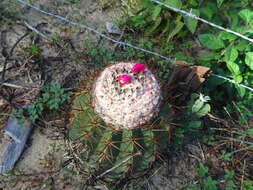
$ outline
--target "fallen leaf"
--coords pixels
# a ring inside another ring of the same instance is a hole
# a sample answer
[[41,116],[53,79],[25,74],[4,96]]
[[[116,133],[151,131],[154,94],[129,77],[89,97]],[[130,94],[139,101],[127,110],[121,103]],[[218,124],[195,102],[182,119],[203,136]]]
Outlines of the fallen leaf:
[[168,83],[169,88],[172,93],[173,96],[178,95],[180,95],[180,99],[182,98],[184,99],[190,94],[195,91],[199,89],[202,84],[203,84],[210,73],[210,68],[202,66],[191,66],[186,63],[187,62],[181,61],[177,61],[173,67],[170,76]]

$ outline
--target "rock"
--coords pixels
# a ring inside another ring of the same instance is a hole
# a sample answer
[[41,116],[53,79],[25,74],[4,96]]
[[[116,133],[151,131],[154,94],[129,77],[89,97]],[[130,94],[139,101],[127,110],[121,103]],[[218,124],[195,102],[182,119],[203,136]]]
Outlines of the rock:
[[106,28],[109,33],[114,34],[119,34],[119,36],[122,32],[117,25],[116,25],[112,23],[106,22]]
[[0,169],[0,173],[3,174],[13,169],[14,166],[20,157],[25,147],[26,143],[27,140],[32,129],[32,127],[31,123],[27,122],[22,126],[19,124],[17,119],[15,118],[10,118],[7,123],[4,129],[5,131],[13,140],[9,142],[9,144],[5,150],[2,157],[1,162]]

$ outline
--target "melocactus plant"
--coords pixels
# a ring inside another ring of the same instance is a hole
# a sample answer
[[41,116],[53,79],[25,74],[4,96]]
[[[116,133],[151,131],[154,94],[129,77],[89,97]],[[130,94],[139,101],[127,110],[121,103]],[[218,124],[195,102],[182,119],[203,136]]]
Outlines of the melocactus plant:
[[104,121],[108,124],[113,126],[116,130],[131,129],[138,127],[149,122],[156,116],[159,111],[160,104],[161,100],[161,95],[160,88],[153,74],[143,64],[137,63],[120,62],[120,63],[115,64],[108,67],[103,70],[94,85],[94,88],[92,96],[93,100],[93,105],[95,110]]
[[118,166],[105,175],[111,179],[119,179],[125,176],[140,172],[148,168],[151,163],[157,158],[161,158],[161,150],[166,149],[169,139],[169,133],[171,129],[167,117],[167,112],[162,111],[158,118],[161,101],[161,91],[157,81],[151,71],[147,69],[145,65],[138,63],[129,63],[121,62],[107,67],[97,76],[86,77],[82,82],[78,91],[75,95],[73,99],[69,128],[69,136],[72,141],[75,153],[77,155],[81,165],[83,165],[82,171],[90,172],[95,170],[96,176],[113,167]]

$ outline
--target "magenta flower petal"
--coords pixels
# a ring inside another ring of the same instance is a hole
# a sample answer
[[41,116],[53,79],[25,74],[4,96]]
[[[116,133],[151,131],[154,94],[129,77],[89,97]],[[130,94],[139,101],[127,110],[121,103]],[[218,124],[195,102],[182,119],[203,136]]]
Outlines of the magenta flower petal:
[[122,74],[118,76],[118,81],[120,84],[121,85],[125,85],[130,83],[132,78],[131,77],[130,75],[126,74]]
[[145,72],[146,70],[146,66],[145,65],[138,62],[134,64],[131,70],[132,73],[136,73]]

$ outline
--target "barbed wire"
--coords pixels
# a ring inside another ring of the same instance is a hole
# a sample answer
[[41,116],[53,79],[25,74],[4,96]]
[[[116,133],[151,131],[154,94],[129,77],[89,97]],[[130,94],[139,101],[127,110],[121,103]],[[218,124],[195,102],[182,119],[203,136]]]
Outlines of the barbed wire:
[[174,7],[172,7],[164,3],[157,0],[149,0],[155,3],[165,7],[175,12],[178,12],[185,15],[185,16],[190,17],[194,19],[198,20],[209,25],[219,29],[233,34],[250,42],[253,43],[253,39],[249,38],[246,36],[234,31],[230,29],[225,28],[219,25],[213,23],[201,18],[198,16],[190,12],[185,11],[180,9],[178,9]]
[[80,27],[81,28],[88,30],[108,40],[118,44],[121,45],[127,46],[144,52],[157,56],[166,60],[172,63],[176,62],[175,61],[175,59],[172,59],[159,54],[159,53],[154,52],[140,47],[135,46],[131,44],[116,40],[96,30],[95,29],[83,24],[77,23],[73,21],[62,16],[47,12],[38,8],[39,7],[34,6],[31,4],[25,1],[21,0],[15,0],[38,11],[49,16],[54,17],[63,21],[69,24]]
[[[118,44],[121,45],[130,47],[156,56],[166,60],[171,63],[175,63],[176,59],[164,56],[156,52],[151,51],[134,45],[114,39],[86,25],[78,23],[66,18],[59,15],[54,14],[49,12],[47,12],[23,0],[15,0],[20,3],[36,10],[46,15],[56,18],[65,22],[72,25],[77,26],[86,30],[88,30],[100,36],[101,37]],[[228,78],[217,74],[213,74],[211,75],[225,80],[229,82],[237,85],[247,89],[253,92],[253,88],[250,87],[243,84],[240,84],[231,79]],[[188,13],[179,9],[176,9],[172,7],[169,7],[176,11],[181,12],[184,14],[185,13],[183,12]],[[193,17],[195,18],[201,19],[201,18],[198,17],[197,18],[195,14]],[[202,18],[203,22],[209,22],[203,19]],[[253,42],[253,39],[249,39],[251,41]],[[245,36],[241,37],[245,39]],[[194,15],[190,13],[189,13],[187,14]],[[226,28],[221,27],[220,30],[221,28],[225,29]],[[155,0],[150,0],[153,1],[157,1]],[[219,27],[221,26],[216,25]]]
[[240,84],[233,80],[220,75],[215,74],[211,74],[214,76],[218,78],[219,78],[229,81],[229,82],[242,87],[247,89],[253,91],[253,88],[247,86],[243,84]]

